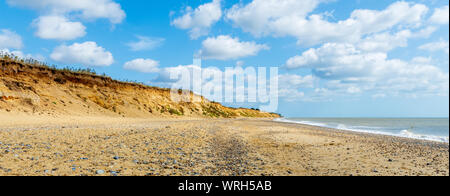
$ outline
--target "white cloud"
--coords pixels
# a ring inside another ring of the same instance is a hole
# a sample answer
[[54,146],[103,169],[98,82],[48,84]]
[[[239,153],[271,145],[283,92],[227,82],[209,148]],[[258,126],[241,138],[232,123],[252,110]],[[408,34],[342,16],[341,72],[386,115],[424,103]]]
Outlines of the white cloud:
[[37,19],[34,20],[33,24],[37,29],[36,36],[37,36],[43,39],[71,40],[74,39],[85,36],[86,34],[85,30],[86,28],[82,23],[78,22],[72,22],[63,16],[58,16],[55,15],[51,16],[41,16]]
[[358,48],[359,48],[365,51],[389,51],[395,48],[400,47],[406,47],[408,42],[408,38],[412,37],[412,35],[411,31],[407,30],[403,30],[393,35],[389,33],[382,33],[373,35],[366,38],[362,40],[358,44]]
[[433,52],[438,51],[443,51],[448,54],[449,54],[449,41],[441,40],[437,42],[433,42],[429,43],[419,46],[419,49],[425,50]]
[[[204,68],[197,65],[181,65],[173,67],[167,67],[159,70],[158,77],[151,81],[151,85],[157,85],[162,87],[171,88],[179,88],[187,90],[191,90],[195,93],[206,97],[207,99],[215,101],[223,101],[221,100],[216,100],[216,97],[206,92],[203,92],[207,89],[204,89],[205,85],[209,83],[213,86],[220,87],[223,85],[222,76],[223,72],[216,68]],[[206,75],[216,75],[220,76],[218,81],[207,78]],[[194,72],[200,74],[201,78],[194,78]],[[194,88],[194,85],[197,85],[202,88]],[[184,74],[187,73],[188,75],[182,75],[180,74]]]
[[0,49],[4,48],[17,49],[21,49],[23,46],[23,44],[21,36],[16,33],[11,31],[7,29],[1,29],[0,32]]
[[242,28],[244,31],[249,32],[256,36],[264,36],[271,35],[276,37],[281,36],[292,36],[297,38],[299,44],[308,45],[314,45],[329,42],[355,42],[360,40],[363,36],[381,32],[396,27],[416,27],[421,25],[423,17],[427,13],[428,9],[425,5],[402,2],[397,2],[392,4],[384,10],[356,10],[351,13],[350,18],[336,22],[330,22],[325,19],[322,14],[316,14],[308,15],[323,1],[315,0],[300,1],[292,0],[254,0],[246,5],[236,5],[228,11],[226,17],[233,22],[235,26]]
[[87,66],[107,66],[111,65],[114,61],[112,54],[104,49],[104,48],[99,46],[94,42],[85,42],[83,43],[75,43],[69,46],[63,45],[56,47],[50,56],[51,59],[58,62],[72,64],[70,63],[76,64],[78,63]]
[[72,14],[88,20],[103,18],[109,19],[110,23],[116,24],[121,23],[126,16],[120,5],[112,0],[75,0],[77,1],[69,0],[7,0],[8,4],[18,6],[39,10],[39,11],[54,14]]
[[[203,69],[199,66],[195,65],[177,65],[179,66],[171,67],[167,67],[159,70],[158,75],[158,77],[152,81],[152,82],[156,83],[161,86],[170,88],[172,84],[173,84],[179,81],[175,79],[170,78],[171,74],[175,76],[179,73],[181,73],[186,70],[189,71],[190,75],[191,78],[185,78],[187,80],[179,82],[191,85],[192,81],[188,80],[192,78],[193,69],[194,70],[201,70]],[[183,78],[180,78],[181,81]]]
[[316,82],[315,76],[311,75],[303,76],[292,74],[282,74],[278,76],[279,84],[279,96],[287,101],[293,101],[304,100],[305,98],[305,94],[302,90],[309,88],[313,88]]
[[434,11],[433,15],[431,16],[429,20],[431,23],[438,24],[448,24],[449,22],[449,7],[448,5],[440,8],[436,8]]
[[144,59],[140,58],[130,61],[129,61],[124,64],[124,68],[126,69],[133,70],[145,73],[155,73],[159,72],[159,67],[158,69],[159,63],[160,62],[150,59]]
[[401,30],[397,32],[393,33],[387,32],[378,33],[367,36],[354,43],[358,49],[365,51],[378,52],[387,52],[399,47],[408,47],[408,39],[419,38],[427,38],[436,31],[435,27],[431,26],[424,28],[414,32],[410,30]]
[[282,74],[280,75],[279,76],[279,83],[282,87],[297,88],[313,88],[316,79],[315,78],[313,75],[302,76],[293,74]]
[[249,56],[254,56],[258,54],[262,50],[267,50],[270,48],[264,44],[257,44],[254,42],[240,42],[239,38],[233,38],[226,35],[222,35],[217,37],[211,38],[211,37],[207,39],[202,42],[202,48],[200,52],[202,56],[202,58],[207,59],[228,60],[241,58]]
[[347,88],[347,92],[351,94],[356,94],[361,93],[361,89],[357,87],[353,86],[351,86]]
[[69,40],[82,37],[86,34],[85,27],[81,22],[70,21],[66,18],[71,18],[71,20],[80,19],[87,21],[91,21],[104,18],[109,20],[113,24],[117,24],[122,22],[126,16],[120,5],[113,0],[36,0],[6,0],[9,5],[28,8],[36,10],[42,15],[39,18],[35,19],[33,23],[37,30],[36,35],[41,38],[46,39]]
[[171,24],[178,28],[183,29],[190,29],[189,33],[191,38],[192,39],[196,39],[202,36],[208,35],[210,29],[212,25],[219,21],[222,16],[221,0],[213,0],[212,2],[201,5],[194,10],[190,7],[187,7],[184,15],[171,21]]
[[138,39],[139,40],[135,42],[131,42],[127,43],[127,47],[128,45],[132,51],[137,51],[150,50],[155,48],[161,45],[165,40],[166,39],[160,38],[154,38],[143,36],[136,36]]
[[418,57],[414,57],[411,61],[412,63],[417,64],[430,64],[432,63],[432,59],[431,57],[427,57],[417,56]]
[[305,0],[301,1],[295,0],[254,0],[247,5],[237,4],[226,12],[226,18],[234,23],[238,27],[242,28],[244,31],[249,32],[256,36],[269,35],[267,34],[276,33],[276,29],[271,28],[273,24],[274,24],[281,20],[289,18],[303,18],[307,16],[307,14],[313,11],[321,1],[319,0]]
[[449,78],[449,74],[442,71],[437,66],[431,65],[431,61],[423,58],[414,58],[409,62],[396,59],[388,59],[386,53],[380,52],[369,52],[361,50],[351,44],[328,43],[318,48],[314,48],[304,52],[302,55],[291,58],[286,63],[288,68],[302,68],[311,69],[313,74],[322,80],[326,88],[338,94],[370,92],[376,94],[381,93],[395,95],[448,95]]

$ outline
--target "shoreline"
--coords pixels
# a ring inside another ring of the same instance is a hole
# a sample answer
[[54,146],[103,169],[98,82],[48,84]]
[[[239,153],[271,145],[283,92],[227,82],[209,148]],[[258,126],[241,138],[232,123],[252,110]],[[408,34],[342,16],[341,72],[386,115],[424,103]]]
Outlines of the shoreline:
[[438,141],[423,139],[405,137],[392,135],[382,134],[373,133],[367,132],[363,132],[347,130],[328,127],[324,127],[315,125],[311,125],[307,124],[290,122],[282,122],[274,121],[272,122],[284,124],[297,125],[300,127],[305,127],[322,131],[334,132],[340,134],[346,134],[355,135],[363,137],[371,137],[376,138],[393,139],[399,141],[427,145],[431,145],[448,146],[448,143],[442,141]]
[[0,175],[44,175],[57,176],[64,175],[75,176],[114,175],[133,176],[310,176],[368,176],[375,175],[386,176],[421,175],[425,176],[442,175],[449,175],[449,146],[444,143],[347,131],[290,123],[276,122],[270,119],[151,119],[106,118],[97,117],[90,120],[70,122],[65,119],[41,126],[47,122],[32,122],[33,125],[4,129],[5,121],[0,121],[0,171]]
[[[393,133],[385,132],[380,132],[382,131],[377,132],[365,130],[360,130],[344,129],[336,128],[328,126],[323,126],[298,122],[284,118],[277,118],[273,120],[276,122],[303,125],[317,127],[328,129],[343,131],[354,133],[360,133],[374,135],[378,135],[394,137],[410,139],[421,140],[427,141],[444,143],[449,144],[448,137],[447,138],[446,136],[447,141],[444,141],[442,138],[446,137],[445,136],[424,135],[409,136],[405,136]],[[430,138],[419,138],[419,136],[428,137]],[[431,137],[438,138],[440,139],[434,139]]]

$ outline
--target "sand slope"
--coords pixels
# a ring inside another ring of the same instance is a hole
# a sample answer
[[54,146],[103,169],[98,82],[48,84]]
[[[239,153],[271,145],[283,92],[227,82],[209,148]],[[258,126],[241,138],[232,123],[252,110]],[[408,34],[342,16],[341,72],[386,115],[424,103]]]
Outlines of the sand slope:
[[5,59],[0,58],[0,111],[16,114],[28,114],[52,116],[96,116],[119,117],[139,117],[143,118],[166,117],[200,117],[215,118],[220,117],[224,118],[245,117],[279,117],[277,115],[244,108],[237,109],[225,107],[218,103],[211,102],[203,97],[190,93],[181,97],[187,100],[197,100],[193,102],[176,102],[171,99],[170,90],[133,83],[117,81],[105,76],[100,76],[89,73],[66,70],[59,70],[39,65],[23,63],[19,60]]

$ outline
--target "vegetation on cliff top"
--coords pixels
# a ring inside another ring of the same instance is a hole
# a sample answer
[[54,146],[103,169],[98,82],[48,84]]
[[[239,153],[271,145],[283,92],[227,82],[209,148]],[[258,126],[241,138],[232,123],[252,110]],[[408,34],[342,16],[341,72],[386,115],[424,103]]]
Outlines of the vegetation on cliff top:
[[0,109],[8,111],[17,110],[21,112],[56,115],[56,113],[68,114],[115,115],[134,117],[163,116],[176,117],[187,116],[196,117],[223,118],[248,117],[280,117],[278,114],[262,112],[257,109],[235,108],[226,107],[218,103],[209,101],[203,97],[190,92],[190,98],[199,97],[201,102],[175,102],[171,100],[170,89],[154,87],[135,82],[114,80],[104,74],[99,76],[93,69],[88,68],[84,69],[68,67],[59,69],[55,66],[31,59],[22,59],[10,54],[0,53]]

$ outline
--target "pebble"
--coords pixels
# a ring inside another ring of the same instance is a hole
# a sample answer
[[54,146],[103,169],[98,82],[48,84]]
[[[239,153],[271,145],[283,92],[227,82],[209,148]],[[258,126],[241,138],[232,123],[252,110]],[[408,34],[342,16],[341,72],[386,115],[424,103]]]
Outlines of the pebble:
[[120,159],[120,157],[116,156],[114,156],[113,159],[116,160]]
[[104,174],[106,172],[103,170],[98,170],[97,169],[96,174]]

